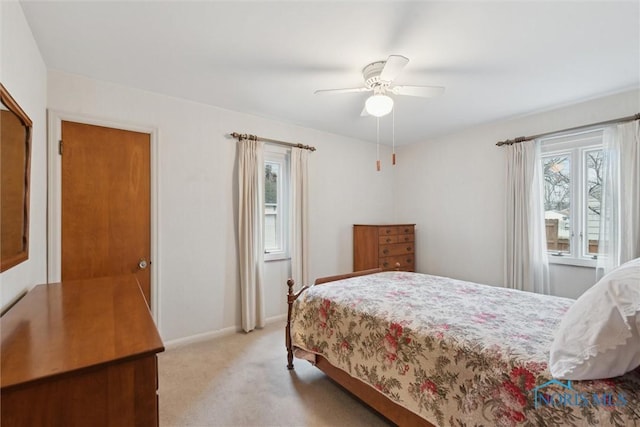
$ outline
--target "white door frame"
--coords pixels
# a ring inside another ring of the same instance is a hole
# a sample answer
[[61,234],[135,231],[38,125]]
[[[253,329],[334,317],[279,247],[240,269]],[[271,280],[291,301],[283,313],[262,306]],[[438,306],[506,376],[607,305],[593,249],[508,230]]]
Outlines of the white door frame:
[[150,134],[150,247],[151,269],[150,280],[151,296],[150,307],[153,318],[159,328],[159,276],[158,262],[159,256],[158,221],[158,128],[147,126],[141,126],[129,123],[123,123],[55,110],[48,110],[48,212],[47,283],[61,282],[61,192],[62,188],[61,175],[61,157],[59,153],[59,143],[61,139],[62,121],[68,121]]

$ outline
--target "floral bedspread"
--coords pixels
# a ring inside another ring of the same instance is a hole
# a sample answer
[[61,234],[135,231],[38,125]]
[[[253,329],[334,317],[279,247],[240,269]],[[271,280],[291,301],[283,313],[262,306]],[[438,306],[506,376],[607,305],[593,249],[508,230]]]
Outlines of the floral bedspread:
[[573,300],[523,292],[434,276],[404,272],[385,272],[314,286],[304,292],[293,305],[292,333],[293,346],[322,356],[335,366],[367,383],[392,400],[438,426],[514,426],[595,425],[631,426],[640,425],[640,368],[617,379],[568,382],[552,381],[547,365],[553,332]]

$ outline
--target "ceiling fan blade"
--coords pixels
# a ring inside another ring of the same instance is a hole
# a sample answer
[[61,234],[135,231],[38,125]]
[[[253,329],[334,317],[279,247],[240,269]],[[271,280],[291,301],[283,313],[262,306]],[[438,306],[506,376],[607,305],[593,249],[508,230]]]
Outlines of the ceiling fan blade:
[[394,94],[399,95],[404,95],[420,97],[434,97],[442,95],[446,89],[444,87],[436,86],[416,86],[406,85],[404,86],[395,86],[388,89],[390,91]]
[[366,105],[362,110],[360,116],[362,117],[366,117],[370,116],[366,109]]
[[380,75],[380,80],[390,82],[394,80],[400,73],[410,60],[404,56],[398,55],[390,55],[388,58]]
[[334,94],[343,93],[364,92],[370,91],[373,90],[365,87],[361,87],[359,88],[350,88],[336,89],[332,89],[318,90],[314,91],[314,94]]

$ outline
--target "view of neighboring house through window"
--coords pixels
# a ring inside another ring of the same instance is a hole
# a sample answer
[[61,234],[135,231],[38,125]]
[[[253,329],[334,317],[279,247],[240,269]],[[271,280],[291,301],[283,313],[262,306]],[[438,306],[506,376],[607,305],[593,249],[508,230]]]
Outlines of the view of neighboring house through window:
[[288,154],[286,150],[282,150],[277,147],[265,148],[264,203],[264,242],[265,260],[281,259],[288,257],[288,227],[289,187]]
[[580,265],[594,265],[597,257],[600,225],[600,207],[603,172],[602,129],[548,138],[542,141],[542,167],[544,184],[543,188],[547,249],[550,255],[550,262],[565,263]]

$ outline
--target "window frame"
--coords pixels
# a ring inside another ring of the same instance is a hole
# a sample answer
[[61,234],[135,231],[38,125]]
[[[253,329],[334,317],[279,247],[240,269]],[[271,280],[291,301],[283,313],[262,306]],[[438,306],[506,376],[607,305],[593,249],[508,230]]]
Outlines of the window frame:
[[[568,155],[570,163],[570,231],[569,241],[570,253],[547,251],[549,263],[589,267],[595,268],[597,263],[597,257],[588,254],[588,221],[587,204],[588,200],[587,175],[587,159],[586,154],[590,151],[604,148],[603,143],[604,127],[597,127],[576,132],[554,135],[541,139],[541,165],[545,158],[561,155]],[[544,187],[544,177],[541,175],[542,184]]]
[[[278,204],[277,219],[276,223],[279,230],[278,236],[280,240],[279,248],[275,250],[268,250],[266,247],[266,225],[263,231],[263,241],[264,261],[272,261],[285,260],[290,258],[290,229],[289,231],[291,198],[290,187],[290,149],[283,147],[265,144],[264,148],[263,171],[263,176],[267,163],[278,163],[280,174],[278,177]],[[266,224],[266,197],[264,197],[263,223]],[[266,190],[265,184],[263,182],[263,197]]]

